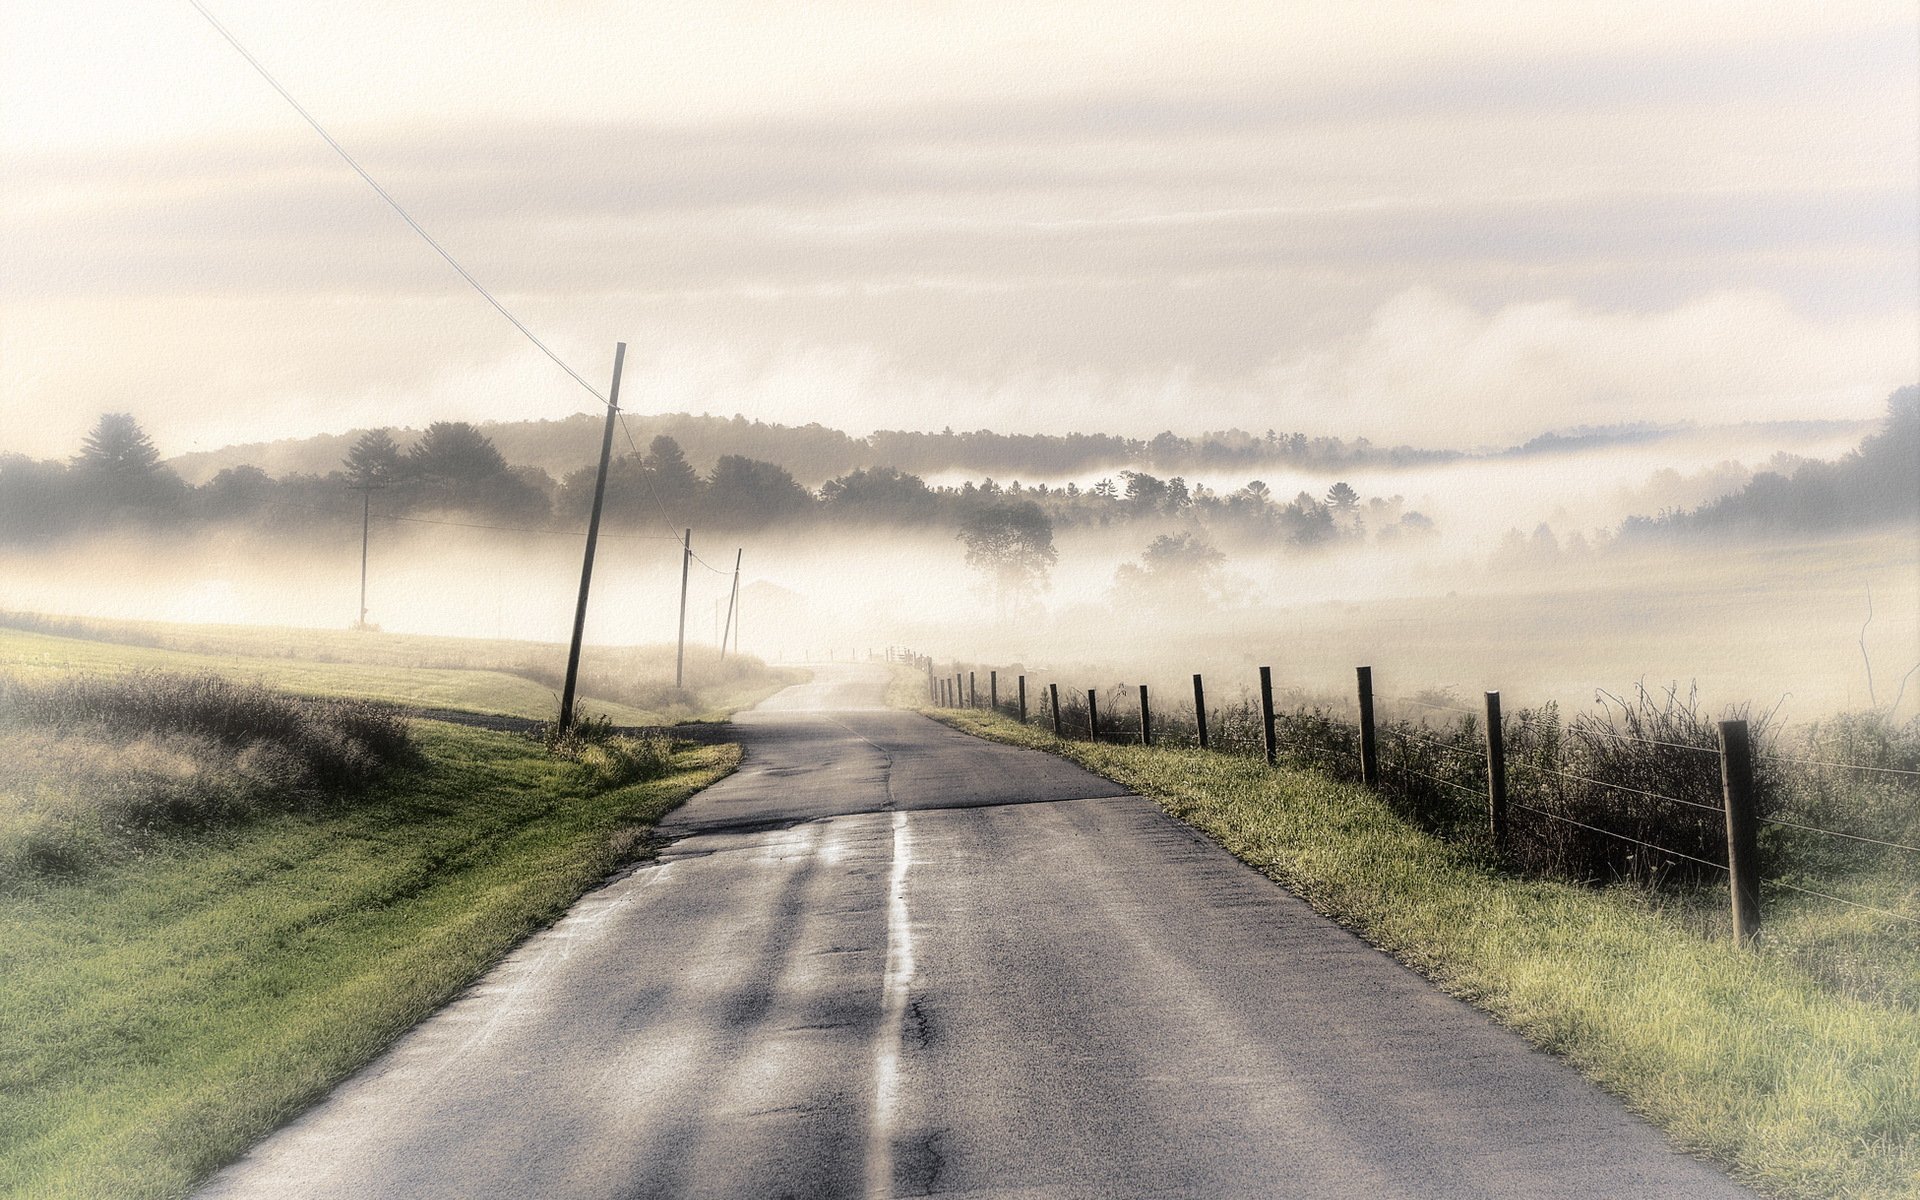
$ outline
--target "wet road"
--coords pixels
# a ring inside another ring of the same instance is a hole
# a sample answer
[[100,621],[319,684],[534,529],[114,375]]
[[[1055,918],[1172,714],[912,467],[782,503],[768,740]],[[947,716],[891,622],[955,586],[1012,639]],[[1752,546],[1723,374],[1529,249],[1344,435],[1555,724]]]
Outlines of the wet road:
[[1716,1171],[1667,1149],[1659,1135],[1569,1069],[1430,986],[1142,800],[1057,758],[974,740],[920,717],[881,708],[882,669],[837,666],[738,720],[743,769],[669,818],[662,856],[592,894],[375,1063],[211,1182],[206,1198],[495,1198],[975,1196],[1142,1197],[1743,1197]]

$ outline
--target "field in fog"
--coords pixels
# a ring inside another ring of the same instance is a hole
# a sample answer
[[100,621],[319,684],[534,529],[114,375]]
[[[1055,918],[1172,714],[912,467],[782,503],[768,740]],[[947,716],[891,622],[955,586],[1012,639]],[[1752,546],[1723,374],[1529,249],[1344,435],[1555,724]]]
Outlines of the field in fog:
[[[1911,530],[1793,542],[1691,542],[1583,549],[1571,535],[1598,542],[1627,515],[1711,499],[1776,454],[1832,455],[1838,447],[1755,436],[1742,445],[1720,436],[1577,454],[1515,457],[1342,475],[1363,498],[1397,496],[1435,521],[1434,536],[1301,552],[1215,534],[1224,557],[1211,601],[1177,588],[1144,601],[1114,592],[1115,570],[1177,522],[1148,520],[1056,530],[1059,559],[1039,603],[1015,618],[996,618],[952,535],[810,526],[722,541],[695,531],[695,549],[716,566],[730,566],[735,540],[745,540],[741,648],[777,662],[903,643],[928,654],[1092,672],[1099,682],[1217,672],[1229,686],[1269,663],[1282,686],[1345,694],[1352,665],[1372,662],[1385,690],[1500,688],[1521,701],[1590,702],[1595,688],[1698,680],[1707,704],[1784,702],[1787,719],[1860,705],[1870,698],[1860,639],[1871,590],[1874,618],[1865,638],[1882,705],[1920,655],[1920,541]],[[343,629],[357,615],[358,521],[293,542],[248,531],[108,537],[41,550],[11,549],[0,564],[0,608],[82,616]],[[564,641],[578,581],[579,536],[375,522],[369,576],[369,619],[389,632]],[[664,534],[603,540],[588,628],[591,644],[670,643],[680,603],[679,547]],[[688,584],[689,640],[716,642],[731,578],[696,561]],[[1265,475],[1274,495],[1324,494],[1333,476]],[[1555,548],[1501,546],[1513,529],[1530,536],[1542,522],[1553,526]],[[1222,491],[1246,480],[1205,481]]]

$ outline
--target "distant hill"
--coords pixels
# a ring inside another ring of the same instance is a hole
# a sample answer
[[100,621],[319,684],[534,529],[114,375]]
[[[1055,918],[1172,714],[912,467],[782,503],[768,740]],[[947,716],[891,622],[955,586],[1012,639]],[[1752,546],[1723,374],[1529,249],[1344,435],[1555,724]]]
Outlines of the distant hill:
[[[1548,433],[1513,448],[1489,451],[1374,446],[1370,441],[1230,429],[1185,436],[1167,432],[1146,440],[1107,434],[1032,435],[977,431],[878,431],[864,438],[817,424],[794,426],[745,419],[678,413],[626,415],[625,425],[640,448],[658,434],[674,438],[697,471],[706,472],[724,455],[739,455],[780,466],[809,488],[859,468],[889,467],[922,475],[961,472],[1002,479],[1044,480],[1131,467],[1150,467],[1165,474],[1274,466],[1408,466],[1452,461],[1489,454],[1534,456],[1583,452],[1614,445],[1637,444],[1706,432],[1694,426],[1619,425]],[[237,445],[180,455],[167,463],[187,482],[198,485],[226,468],[250,464],[278,477],[293,473],[322,475],[337,468],[362,429],[342,433]],[[601,417],[581,413],[564,419],[482,423],[481,427],[511,464],[543,469],[558,480],[595,459],[601,435]],[[1846,421],[1761,422],[1738,428],[1797,434],[1863,434],[1871,423]],[[404,447],[418,431],[396,428],[395,437]],[[625,434],[619,434],[615,448],[627,450]]]
[[1833,461],[1804,461],[1787,474],[1771,471],[1756,474],[1743,488],[1692,510],[1629,518],[1621,527],[1624,536],[1693,531],[1824,533],[1920,520],[1920,386],[1907,386],[1890,395],[1885,422],[1855,449]]

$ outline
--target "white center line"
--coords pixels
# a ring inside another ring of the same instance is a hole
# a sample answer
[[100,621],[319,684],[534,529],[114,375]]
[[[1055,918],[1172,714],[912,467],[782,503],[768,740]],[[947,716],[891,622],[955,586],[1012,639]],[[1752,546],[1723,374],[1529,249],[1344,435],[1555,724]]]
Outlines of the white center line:
[[866,1156],[866,1196],[871,1200],[893,1195],[892,1140],[898,1102],[898,1079],[909,988],[915,967],[905,885],[911,860],[906,811],[896,811],[893,816],[893,859],[888,902],[888,945],[883,984],[883,1010],[876,1048],[875,1095]]

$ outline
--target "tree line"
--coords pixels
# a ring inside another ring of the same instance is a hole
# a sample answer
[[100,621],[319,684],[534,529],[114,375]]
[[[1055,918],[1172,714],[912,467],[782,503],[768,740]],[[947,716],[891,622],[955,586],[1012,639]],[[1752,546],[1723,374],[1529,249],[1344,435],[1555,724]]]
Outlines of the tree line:
[[[386,428],[361,433],[331,471],[271,474],[256,465],[231,465],[194,487],[163,463],[152,440],[128,413],[103,415],[70,461],[37,460],[0,454],[0,537],[13,542],[43,541],[112,526],[159,528],[244,523],[276,529],[319,527],[359,513],[362,492],[380,517],[447,515],[467,522],[519,528],[577,529],[583,525],[593,497],[596,467],[580,467],[556,479],[543,468],[512,464],[485,432],[469,422],[436,422],[405,446]],[[1226,494],[1173,477],[1128,469],[1088,487],[1001,485],[990,478],[941,487],[896,466],[855,467],[811,490],[776,463],[736,454],[722,455],[706,473],[696,470],[675,438],[662,434],[610,461],[602,517],[609,531],[670,529],[684,522],[708,530],[753,531],[810,521],[960,531],[996,521],[1066,527],[1102,527],[1132,521],[1189,522],[1298,547],[1425,534],[1433,524],[1395,497],[1366,500],[1343,482],[1324,495],[1279,499],[1259,480]]]
[[[1365,438],[1351,440],[1276,430],[1259,433],[1230,429],[1183,436],[1167,431],[1146,440],[1102,433],[1022,434],[985,430],[877,431],[863,438],[815,423],[797,425],[684,413],[628,414],[625,419],[639,446],[662,434],[675,440],[692,461],[710,464],[729,454],[775,464],[810,488],[861,468],[887,467],[922,475],[963,473],[994,477],[1061,478],[1138,465],[1162,474],[1209,473],[1287,466],[1328,469],[1448,462],[1466,457],[1461,451],[1376,446]],[[600,416],[581,414],[562,419],[487,423],[484,431],[509,461],[543,468],[559,478],[575,468],[599,442]],[[203,476],[218,468],[248,461],[277,473],[328,473],[359,435],[358,431],[184,454],[174,461],[188,475]]]

